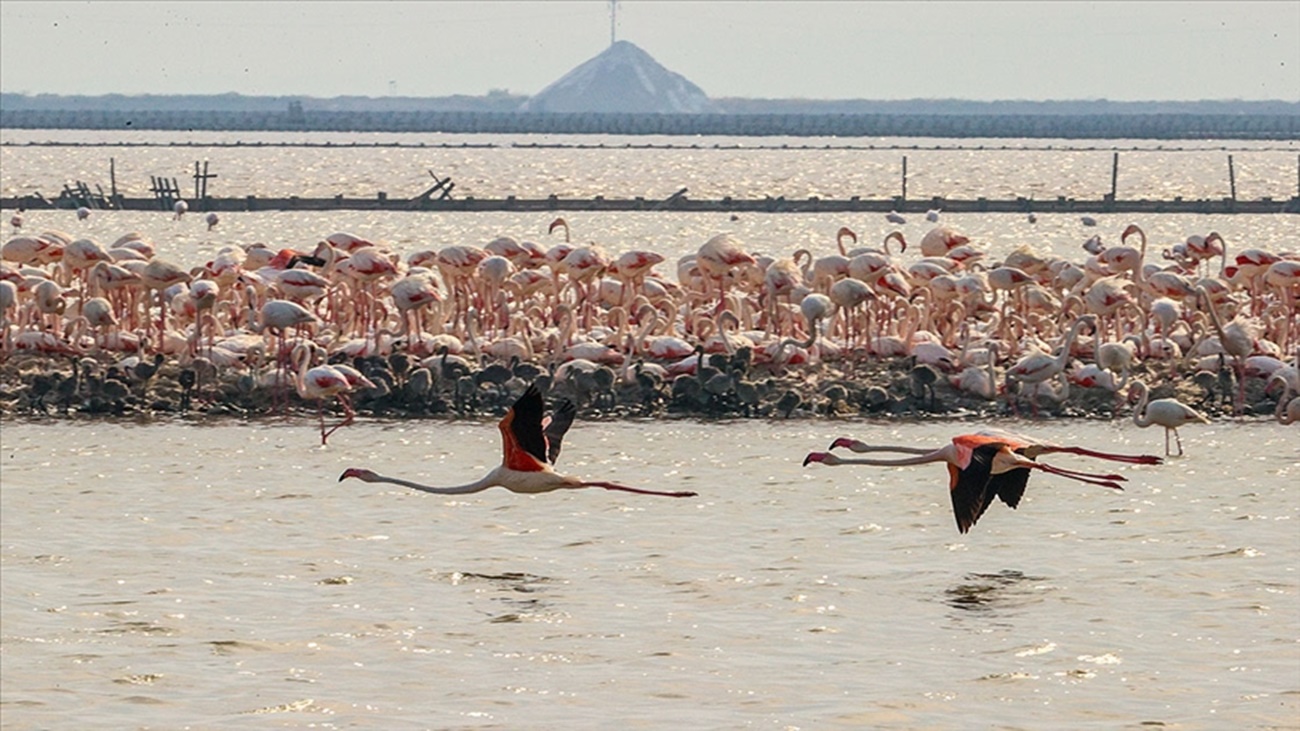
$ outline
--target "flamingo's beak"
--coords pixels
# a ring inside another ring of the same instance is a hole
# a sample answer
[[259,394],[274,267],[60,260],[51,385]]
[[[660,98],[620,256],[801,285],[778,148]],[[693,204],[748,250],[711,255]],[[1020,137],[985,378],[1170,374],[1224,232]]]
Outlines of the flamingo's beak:
[[813,462],[822,462],[827,455],[824,453],[813,452],[808,454],[803,461],[803,466],[806,466]]

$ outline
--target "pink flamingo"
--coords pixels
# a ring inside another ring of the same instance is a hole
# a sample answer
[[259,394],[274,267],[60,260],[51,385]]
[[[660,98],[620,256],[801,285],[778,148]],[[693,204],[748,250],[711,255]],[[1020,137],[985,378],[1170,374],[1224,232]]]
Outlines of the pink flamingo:
[[455,495],[475,493],[497,485],[519,494],[538,494],[557,490],[593,487],[639,494],[672,497],[695,497],[698,493],[686,491],[666,492],[636,488],[605,481],[589,481],[555,472],[553,465],[558,457],[562,440],[576,417],[576,407],[569,401],[562,402],[550,419],[543,419],[545,404],[537,385],[531,383],[498,424],[504,449],[502,463],[474,482],[452,487],[434,487],[398,478],[384,476],[364,468],[349,468],[340,475],[339,480],[353,478],[372,483],[390,483],[433,494]]
[[1086,483],[1122,490],[1118,483],[1127,479],[1117,474],[1093,474],[1059,468],[1035,461],[1040,455],[1055,453],[1068,453],[1132,464],[1160,464],[1161,458],[1147,455],[1135,456],[1106,453],[1080,447],[1052,445],[997,430],[986,430],[953,438],[950,444],[935,450],[898,446],[872,446],[855,439],[843,438],[835,440],[829,448],[846,447],[857,453],[890,452],[910,454],[915,456],[897,459],[843,458],[829,452],[814,452],[805,456],[804,465],[816,462],[828,465],[857,464],[880,466],[904,466],[940,462],[947,463],[950,475],[950,494],[958,529],[962,533],[968,532],[996,498],[1015,510],[1024,492],[1031,470],[1038,470]]

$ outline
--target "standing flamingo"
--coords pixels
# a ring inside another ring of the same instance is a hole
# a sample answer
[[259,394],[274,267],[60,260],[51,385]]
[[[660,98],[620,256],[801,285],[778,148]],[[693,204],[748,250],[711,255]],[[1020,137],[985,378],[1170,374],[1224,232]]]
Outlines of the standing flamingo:
[[1172,431],[1178,449],[1177,456],[1183,456],[1183,449],[1176,429],[1189,423],[1211,423],[1207,417],[1173,398],[1158,399],[1148,402],[1149,393],[1147,385],[1141,381],[1135,381],[1130,388],[1130,401],[1136,398],[1138,403],[1133,412],[1134,423],[1141,428],[1156,424],[1165,428],[1165,455],[1170,456],[1169,437]]
[[[328,436],[339,428],[350,424],[354,421],[355,413],[346,394],[352,388],[346,376],[332,366],[325,365],[308,368],[313,357],[311,348],[305,345],[297,345],[293,352],[293,358],[298,367],[295,383],[299,396],[305,400],[312,400],[316,402],[321,434],[321,445],[326,445]],[[335,396],[344,408],[345,414],[344,420],[326,430],[323,413],[324,401]]]
[[1086,483],[1122,490],[1118,482],[1127,480],[1121,474],[1102,475],[1063,469],[1035,461],[1039,455],[1062,452],[1134,464],[1160,464],[1160,457],[1122,455],[1095,451],[1079,447],[1057,446],[994,430],[954,437],[951,443],[935,450],[897,446],[872,446],[857,440],[842,438],[835,440],[829,448],[846,447],[857,453],[894,452],[916,455],[897,459],[842,458],[830,452],[815,452],[807,455],[803,465],[816,462],[832,466],[844,464],[861,464],[879,466],[904,466],[946,461],[950,474],[950,495],[959,532],[967,533],[997,497],[1014,510],[1023,495],[1030,471],[1036,469]]
[[944,256],[950,250],[970,243],[970,238],[949,227],[941,226],[926,233],[922,239],[920,247],[923,256],[927,257],[934,256]]
[[1043,383],[1057,377],[1063,373],[1070,359],[1072,346],[1081,329],[1086,326],[1092,326],[1095,322],[1095,318],[1089,314],[1079,318],[1068,332],[1061,346],[1060,353],[1054,357],[1046,353],[1037,352],[1026,355],[1007,371],[1007,376],[1020,382],[1033,384],[1034,388],[1032,403],[1034,414],[1038,414],[1038,391]]
[[695,497],[697,493],[685,491],[667,492],[640,489],[603,481],[587,481],[555,472],[552,466],[559,454],[562,439],[575,418],[576,408],[571,402],[563,401],[549,420],[543,420],[544,400],[536,384],[531,383],[498,424],[503,444],[503,462],[479,480],[463,485],[451,487],[433,487],[397,478],[383,476],[364,468],[349,468],[340,475],[339,481],[352,477],[368,482],[391,483],[434,494],[465,494],[478,492],[494,486],[501,486],[515,493],[534,494],[563,489],[595,487],[641,494],[675,497]]
[[755,264],[755,259],[744,251],[739,241],[726,232],[712,237],[701,246],[696,255],[696,261],[701,271],[708,280],[716,281],[718,285],[719,301],[714,313],[720,312],[725,305],[727,276],[733,268],[745,264]]

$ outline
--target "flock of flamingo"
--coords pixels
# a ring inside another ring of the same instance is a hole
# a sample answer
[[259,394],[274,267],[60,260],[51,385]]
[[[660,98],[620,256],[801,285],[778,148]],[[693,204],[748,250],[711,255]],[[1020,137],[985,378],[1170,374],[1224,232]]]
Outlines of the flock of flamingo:
[[[1141,227],[1130,224],[1110,243],[1099,234],[1081,242],[1078,259],[1042,255],[1022,246],[998,260],[953,228],[936,225],[915,245],[893,230],[876,246],[861,246],[856,231],[840,227],[823,251],[756,252],[730,233],[714,235],[676,263],[645,249],[613,254],[595,243],[575,244],[566,219],[556,218],[537,239],[503,235],[479,247],[464,243],[403,254],[350,233],[336,233],[300,250],[258,244],[226,246],[208,261],[184,266],[158,256],[145,236],[129,232],[109,244],[52,230],[26,234],[17,215],[0,254],[0,359],[21,364],[36,356],[45,365],[7,370],[27,377],[29,407],[140,400],[139,382],[169,368],[185,397],[211,398],[221,390],[264,391],[282,408],[295,397],[316,405],[323,439],[354,418],[354,404],[440,397],[485,404],[500,415],[534,379],[592,409],[630,392],[642,403],[678,402],[701,412],[729,408],[743,414],[867,411],[935,403],[935,389],[968,403],[1060,408],[1074,390],[1107,395],[1115,412],[1131,403],[1138,426],[1161,425],[1182,450],[1178,427],[1206,420],[1207,399],[1195,409],[1174,398],[1195,386],[1230,402],[1233,414],[1259,413],[1264,402],[1282,424],[1300,420],[1300,253],[1252,248],[1231,251],[1217,232],[1153,249]],[[49,362],[71,361],[72,375],[49,375]],[[902,385],[868,380],[902,369]],[[326,409],[345,418],[327,428]]]

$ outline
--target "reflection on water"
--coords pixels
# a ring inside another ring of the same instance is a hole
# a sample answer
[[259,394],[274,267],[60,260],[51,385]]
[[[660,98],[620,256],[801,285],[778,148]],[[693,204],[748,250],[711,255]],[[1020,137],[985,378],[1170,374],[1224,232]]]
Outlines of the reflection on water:
[[[476,593],[484,591],[476,586],[484,584],[493,592],[489,599],[494,603],[494,610],[489,613],[491,623],[518,622],[545,619],[549,607],[542,597],[528,596],[543,591],[550,578],[521,572],[504,572],[497,574],[490,574],[470,572],[452,572],[444,578],[453,585],[471,587]],[[504,605],[509,611],[499,614],[495,611]]]
[[1020,571],[1005,570],[997,573],[975,573],[966,575],[965,582],[947,589],[945,603],[956,609],[973,612],[992,613],[998,610],[1017,608],[1043,601],[1042,594],[1044,587],[1040,585],[1047,580],[1043,577],[1027,576]]

